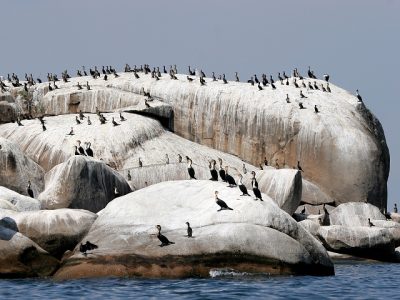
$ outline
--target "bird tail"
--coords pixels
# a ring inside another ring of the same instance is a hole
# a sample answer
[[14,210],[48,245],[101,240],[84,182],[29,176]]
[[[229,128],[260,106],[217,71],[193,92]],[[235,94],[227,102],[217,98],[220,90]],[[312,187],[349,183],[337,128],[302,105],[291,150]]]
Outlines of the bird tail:
[[229,210],[234,210],[232,208],[228,207]]
[[175,244],[175,242],[170,241],[169,244]]

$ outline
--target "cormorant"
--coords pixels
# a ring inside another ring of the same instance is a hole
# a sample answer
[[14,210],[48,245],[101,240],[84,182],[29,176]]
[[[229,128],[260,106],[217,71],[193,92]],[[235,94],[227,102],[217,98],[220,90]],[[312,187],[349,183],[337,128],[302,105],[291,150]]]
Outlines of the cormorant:
[[254,85],[254,81],[252,76],[250,80],[248,80],[248,84],[249,82],[253,87]]
[[328,82],[330,77],[328,74],[324,74],[323,76],[325,81]]
[[107,74],[105,74],[103,79],[106,81],[108,80],[108,78]]
[[314,90],[314,88],[311,83],[312,82],[308,82],[308,88],[312,90]]
[[187,228],[187,237],[191,238],[192,236],[193,231],[191,227],[190,228],[190,223],[188,222],[186,222]]
[[212,75],[213,81],[217,81],[216,77],[214,72],[212,72]]
[[225,182],[226,182],[225,171],[222,165],[222,159],[220,158],[218,158],[219,162],[219,175],[222,181]]
[[82,88],[82,87],[79,82],[77,84],[78,90],[81,90]]
[[323,85],[324,84],[321,84],[321,88],[323,92],[327,92],[327,91]]
[[182,161],[182,157],[179,153],[178,155],[178,163],[181,163]]
[[72,126],[71,129],[69,133],[67,134],[70,135],[72,135],[70,136],[74,135],[74,131]]
[[368,223],[369,227],[371,227],[375,226],[370,220],[370,218],[368,218]]
[[300,167],[300,163],[301,162],[297,161],[297,169],[302,172],[304,172],[301,166]]
[[248,193],[246,186],[243,184],[242,179],[243,177],[240,173],[239,175],[238,186],[240,190],[242,193],[241,197],[242,196],[251,196]]
[[43,131],[46,131],[47,129],[43,123],[42,126]]
[[243,162],[243,165],[242,170],[245,175],[247,172],[247,170],[245,165]]
[[314,82],[314,89],[319,90],[318,86],[315,80]]
[[304,204],[302,211],[301,209],[301,214],[305,214],[306,212],[306,208]]
[[128,170],[127,173],[127,180],[130,181],[131,181],[132,178],[131,177],[130,170]]
[[258,188],[258,183],[255,176],[256,176],[256,174],[253,170],[251,173],[253,177],[252,178],[251,183],[253,191],[254,194],[256,198],[255,200],[260,199],[262,201],[263,201],[260,190]]
[[228,187],[232,187],[237,186],[237,185],[234,179],[231,175],[228,174],[228,166],[225,166],[225,178],[228,183]]
[[113,126],[119,126],[120,124],[115,121],[113,116],[112,118],[112,122]]
[[165,163],[168,164],[169,164],[169,157],[167,153],[165,156]]
[[361,95],[360,96],[359,91],[357,88],[356,93],[356,95],[359,101],[359,102],[363,102]]
[[220,206],[220,209],[216,211],[227,210],[234,210],[228,206],[224,201],[218,198],[218,191],[215,191],[215,200],[216,204]]
[[295,78],[293,83],[297,89],[298,87],[299,89],[299,86],[297,82],[297,79]]
[[396,213],[398,212],[397,206],[396,202],[394,205],[394,211],[393,209],[394,213]]
[[93,157],[93,150],[91,148],[91,144],[92,143],[88,142],[85,144],[87,145],[85,151],[87,155],[88,156]]
[[97,249],[98,247],[97,245],[93,244],[88,241],[87,240],[86,244],[82,244],[81,242],[80,246],[79,251],[85,255],[88,253],[86,252],[94,249]]
[[51,85],[49,81],[48,86],[49,91],[53,91],[53,87],[52,89]]
[[91,89],[89,84],[87,80],[86,86],[87,90],[90,90]]
[[187,75],[187,80],[190,82],[192,82],[194,79],[188,76]]
[[88,125],[91,125],[92,124],[90,118],[90,117],[89,115],[87,121]]
[[258,84],[260,83],[258,79],[256,73],[254,76],[254,82]]
[[225,74],[223,74],[223,78],[222,79],[224,84],[227,84],[228,83],[225,77]]
[[305,107],[304,107],[302,102],[298,102],[300,103],[298,104],[300,109],[305,109]]
[[258,88],[260,91],[263,90],[262,85],[261,87],[260,83],[258,83]]
[[143,100],[145,101],[145,104],[146,108],[150,108],[150,104],[149,104],[147,99]]
[[218,173],[216,169],[215,168],[216,162],[215,160],[211,160],[210,162],[209,160],[209,168],[210,170],[211,176],[210,180],[214,181],[218,181]]
[[32,198],[34,198],[33,190],[31,188],[31,183],[32,182],[28,181],[28,185],[27,190],[28,195]]
[[79,114],[79,119],[82,120],[85,118],[85,117],[82,111],[80,109]]
[[286,101],[287,103],[291,103],[289,97],[287,93]]
[[300,97],[303,98],[307,98],[302,92],[300,89]]
[[79,151],[78,152],[78,147],[76,146],[74,146],[74,155],[81,155]]
[[271,82],[271,86],[274,91],[276,88],[276,87],[273,82]]
[[158,228],[158,232],[157,236],[161,243],[162,244],[158,246],[162,247],[167,246],[171,244],[175,244],[175,243],[168,240],[169,239],[165,237],[165,236],[161,234],[161,227],[160,225],[156,225],[157,230]]
[[124,118],[121,111],[119,115],[120,115],[120,120],[121,122],[126,121],[125,116]]
[[268,161],[266,157],[264,157],[264,165],[267,166],[268,166]]
[[78,139],[77,144],[78,144],[77,149],[80,155],[85,155],[85,151],[81,145],[81,141],[79,140]]
[[77,125],[80,125],[81,123],[79,119],[78,120],[78,116],[76,116],[76,121]]
[[331,90],[329,84],[330,83],[327,83],[327,87],[326,88],[327,92],[329,92],[330,94]]
[[141,166],[142,168],[143,164],[141,160],[139,156],[138,160],[138,164],[140,168]]
[[235,81],[238,82],[240,81],[238,76],[238,72],[235,72]]
[[195,172],[192,166],[192,161],[190,158],[188,161],[188,173],[190,177],[190,179],[196,179],[195,174]]
[[259,165],[260,170],[263,170],[263,167],[261,162]]
[[315,106],[314,104],[314,109],[315,113],[319,113],[319,111],[316,104]]

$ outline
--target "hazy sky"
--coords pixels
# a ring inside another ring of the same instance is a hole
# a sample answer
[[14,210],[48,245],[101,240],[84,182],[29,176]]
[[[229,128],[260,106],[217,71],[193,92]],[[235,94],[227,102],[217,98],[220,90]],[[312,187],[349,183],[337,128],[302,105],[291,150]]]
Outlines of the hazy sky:
[[113,65],[121,69],[125,63],[136,64],[165,65],[178,64],[178,71],[186,72],[188,65],[200,67],[208,73],[212,71],[232,76],[237,70],[242,80],[255,73],[275,74],[286,69],[287,73],[297,66],[304,74],[309,64],[319,76],[326,72],[330,74],[333,83],[351,91],[358,88],[366,104],[382,122],[391,156],[391,169],[389,181],[389,209],[395,201],[400,204],[399,163],[400,142],[396,123],[399,117],[400,100],[395,89],[400,68],[400,1],[370,0],[344,1],[298,0],[274,1],[162,0],[158,1],[76,0],[61,1],[49,0],[0,0],[0,75],[15,72],[22,76],[26,72],[44,78],[47,72],[60,72],[66,68],[73,74],[81,65]]

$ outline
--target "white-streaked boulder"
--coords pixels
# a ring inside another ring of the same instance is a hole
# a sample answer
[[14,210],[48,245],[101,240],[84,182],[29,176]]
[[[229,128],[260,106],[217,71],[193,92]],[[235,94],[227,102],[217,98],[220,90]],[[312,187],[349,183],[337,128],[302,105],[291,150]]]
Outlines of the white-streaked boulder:
[[[77,247],[72,256],[68,258],[54,277],[59,278],[69,278],[103,276],[181,277],[194,276],[208,276],[211,269],[217,267],[230,267],[240,271],[265,272],[276,274],[298,273],[333,274],[333,266],[324,248],[314,237],[299,225],[285,212],[278,207],[273,200],[264,194],[265,202],[255,201],[249,197],[240,197],[238,192],[219,182],[186,180],[166,182],[153,185],[119,198],[109,203],[106,208],[99,212],[99,216],[83,240],[98,245],[98,249],[92,250],[88,256],[83,256]],[[163,247],[155,235],[157,223],[162,226],[162,233],[175,244]],[[227,203],[233,210],[218,211],[219,207],[214,201],[214,190],[219,190],[219,197]],[[186,224],[187,220],[193,229],[193,238],[186,237]]]
[[115,198],[115,186],[120,195],[124,195],[132,191],[124,177],[111,168],[107,166],[104,162],[80,155],[77,155],[72,157],[65,162],[55,167],[46,174],[46,188],[39,196],[43,209],[72,208],[90,210],[88,211],[97,212],[105,207],[109,202]]
[[[31,181],[31,188],[33,191],[35,198],[44,189],[44,170],[31,159],[25,155],[17,144],[7,139],[0,137],[0,185],[24,195],[28,195],[27,191],[28,181]],[[4,124],[0,126],[5,126],[20,127],[16,124],[11,123],[7,124]],[[0,130],[1,134],[4,134],[1,128]]]
[[384,216],[376,206],[367,203],[349,202],[340,205],[330,212],[329,216],[331,225],[340,225],[352,227],[359,226],[368,226],[368,218],[371,220],[386,220],[385,216]]
[[19,232],[33,241],[53,256],[61,258],[65,251],[74,249],[88,231],[97,217],[97,215],[88,211],[72,209],[58,209],[54,210],[44,210],[28,212],[20,212],[18,213],[0,210],[0,218],[10,217],[15,223]]
[[20,194],[14,191],[2,186],[0,186],[0,200],[8,202],[15,207],[17,211],[33,211],[40,210],[41,206],[41,202],[39,200],[23,195]]

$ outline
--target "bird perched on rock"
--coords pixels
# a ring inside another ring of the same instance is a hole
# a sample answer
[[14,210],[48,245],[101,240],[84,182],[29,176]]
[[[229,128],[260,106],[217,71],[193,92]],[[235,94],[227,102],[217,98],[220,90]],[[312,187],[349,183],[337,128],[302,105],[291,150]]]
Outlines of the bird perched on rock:
[[86,243],[87,244],[82,244],[81,242],[80,246],[79,251],[85,255],[87,254],[87,251],[93,250],[98,248],[98,246],[94,244],[89,242],[88,240]]
[[228,187],[232,187],[237,186],[237,185],[234,179],[231,175],[228,174],[228,166],[225,166],[225,178],[228,183]]
[[190,228],[190,223],[188,222],[186,222],[187,228],[187,237],[191,238],[192,236],[193,231],[191,227]]
[[196,179],[195,174],[195,172],[192,166],[192,161],[190,158],[188,161],[188,173],[190,177],[190,179]]
[[142,168],[143,164],[140,157],[138,159],[138,164],[140,168],[141,166]]
[[122,112],[120,112],[119,116],[120,114],[120,120],[121,122],[126,121],[126,119],[122,114]]
[[363,102],[361,95],[360,96],[359,91],[357,88],[356,93],[356,95],[358,99],[359,102]]
[[218,197],[218,191],[215,191],[215,200],[216,204],[220,206],[220,209],[217,211],[226,210],[234,210],[228,206],[224,201],[219,198]]
[[246,186],[243,184],[242,179],[243,177],[240,173],[239,175],[238,186],[240,190],[242,193],[243,194],[239,196],[251,196],[248,193]]
[[317,105],[314,105],[314,109],[315,113],[319,113],[319,109],[318,109]]
[[158,228],[158,232],[157,236],[161,243],[160,247],[169,246],[167,245],[176,244],[173,242],[168,240],[168,238],[161,234],[161,227],[160,225],[156,225],[157,230]]
[[304,172],[301,166],[299,160],[297,163],[297,169],[302,172]]
[[251,184],[252,186],[253,192],[256,198],[255,200],[260,199],[262,201],[263,201],[261,193],[259,189],[258,188],[258,183],[255,176],[256,176],[256,173],[253,171],[251,172],[252,176]]
[[33,189],[32,191],[31,185],[31,181],[28,181],[28,185],[27,190],[28,195],[32,198],[34,198]]
[[72,126],[70,132],[66,135],[72,135],[70,136],[74,135],[74,131]]
[[368,223],[369,227],[371,227],[375,226],[371,221],[369,217],[368,219]]
[[114,127],[117,126],[121,125],[115,121],[113,116],[112,119],[112,123]]

